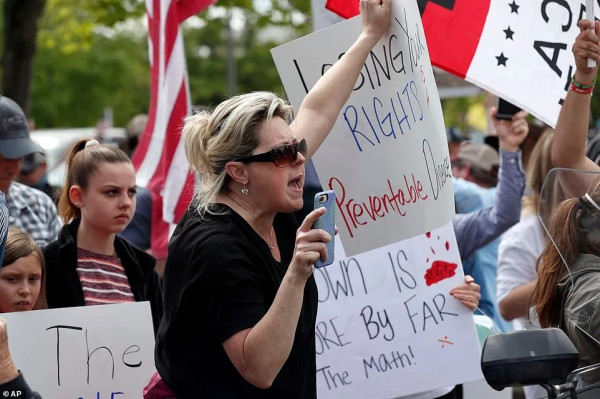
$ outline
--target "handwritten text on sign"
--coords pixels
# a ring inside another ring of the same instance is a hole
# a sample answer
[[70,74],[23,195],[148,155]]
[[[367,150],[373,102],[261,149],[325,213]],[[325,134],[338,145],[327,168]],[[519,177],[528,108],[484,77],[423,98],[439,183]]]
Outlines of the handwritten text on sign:
[[[466,76],[466,80],[495,93],[526,109],[551,126],[555,125],[572,77],[575,71],[575,64],[572,48],[575,38],[579,34],[578,21],[586,18],[585,0],[554,0],[517,2],[518,7],[510,6],[505,0],[492,0],[478,46]],[[596,7],[596,19],[600,10]]]
[[449,294],[450,290],[465,282],[451,222],[435,231],[346,259],[338,238],[336,242],[336,260],[332,265],[314,270],[319,292],[319,311],[316,328],[318,398],[357,398],[387,399],[482,378],[479,363],[479,348],[471,312]]
[[7,321],[10,350],[16,367],[23,372],[30,386],[45,398],[78,399],[141,399],[143,389],[154,372],[154,335],[149,302],[68,308],[5,314],[0,315]]
[[[347,253],[353,255],[404,239],[438,227],[449,221],[454,211],[451,183],[451,172],[441,107],[430,63],[420,18],[416,2],[393,2],[393,21],[388,32],[372,50],[354,87],[354,92],[342,110],[330,135],[313,158],[322,185],[336,191],[338,227]],[[271,50],[290,102],[298,108],[307,92],[352,44],[361,31],[361,24],[359,16]]]

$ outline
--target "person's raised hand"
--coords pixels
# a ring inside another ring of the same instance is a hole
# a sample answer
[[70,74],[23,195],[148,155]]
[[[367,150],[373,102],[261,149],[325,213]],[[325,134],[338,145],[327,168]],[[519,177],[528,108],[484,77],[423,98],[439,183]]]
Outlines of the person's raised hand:
[[389,27],[391,18],[391,4],[392,0],[360,0],[360,10],[362,21],[362,29],[364,34],[371,37],[376,41],[380,39],[387,31]]
[[[591,85],[594,81],[600,61],[600,22],[596,21],[580,20],[578,24],[580,32],[575,41],[572,49],[575,59],[576,67],[575,78],[577,82],[583,85]],[[587,67],[587,61],[589,57],[597,62],[595,67]]]
[[512,118],[512,120],[503,120],[496,118],[497,110],[494,106],[491,111],[491,118],[498,136],[499,142],[499,147],[502,151],[515,152],[519,150],[519,146],[526,138],[529,132],[529,127],[526,118],[529,114],[525,111],[518,111]]

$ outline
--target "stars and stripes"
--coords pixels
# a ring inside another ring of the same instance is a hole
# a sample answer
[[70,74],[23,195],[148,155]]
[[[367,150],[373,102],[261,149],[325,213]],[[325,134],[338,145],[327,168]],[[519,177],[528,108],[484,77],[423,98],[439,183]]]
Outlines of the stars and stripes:
[[[577,21],[583,18],[589,19],[587,9],[598,18],[598,11],[591,10],[594,0],[589,0],[589,4],[580,0],[568,0],[536,2],[517,0],[417,0],[431,62],[435,66],[460,77],[519,106],[551,126],[555,125],[575,67],[573,53],[569,50],[579,31]],[[328,0],[328,8],[334,12],[337,5],[349,17],[358,14],[358,1]],[[392,12],[401,12],[402,6],[394,2],[392,6]]]
[[138,184],[147,187],[152,193],[153,213],[151,240],[153,254],[158,258],[165,258],[168,241],[169,223],[176,223],[183,214],[193,195],[194,187],[194,177],[187,162],[180,136],[184,118],[191,114],[191,109],[182,33],[179,25],[187,18],[204,10],[216,0],[146,0],[148,27],[149,53],[151,72],[151,98],[147,126],[133,157],[133,163],[136,168]]

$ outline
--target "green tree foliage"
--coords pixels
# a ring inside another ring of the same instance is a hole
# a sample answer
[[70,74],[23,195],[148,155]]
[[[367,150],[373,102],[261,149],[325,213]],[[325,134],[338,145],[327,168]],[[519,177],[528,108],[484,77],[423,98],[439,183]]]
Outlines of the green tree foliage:
[[471,127],[467,125],[466,116],[469,108],[475,104],[482,104],[485,102],[484,94],[477,96],[452,98],[441,100],[443,112],[445,127],[456,126],[465,134],[470,131]]
[[[41,22],[34,76],[32,113],[38,127],[93,126],[101,116],[105,106],[114,109],[114,125],[123,126],[135,113],[146,112],[149,104],[150,86],[146,33],[141,24],[138,34],[120,29],[123,21],[139,20],[143,14],[142,1],[98,0],[80,3],[73,0],[48,0],[47,11]],[[194,21],[185,24],[184,37],[192,100],[193,104],[214,106],[228,96],[227,77],[227,29],[229,10],[234,10],[236,31],[233,51],[237,73],[237,92],[268,89],[282,94],[282,86],[270,53],[272,47],[309,32],[311,20],[305,16],[310,5],[310,0],[287,1],[283,0],[220,0],[211,9],[196,16]],[[269,40],[263,38],[266,29],[273,26],[286,27]],[[255,3],[261,3],[262,7],[254,7]]]
[[94,37],[95,29],[105,27],[112,28],[117,24],[132,18],[140,18],[144,12],[144,2],[140,0],[88,0],[84,1],[74,0],[47,0],[46,11],[42,18],[38,39],[38,47],[55,50],[67,54],[79,51],[90,51]]
[[32,113],[38,127],[94,126],[103,113],[104,107],[112,107],[114,114],[114,125],[123,127],[133,115],[144,111],[148,108],[150,88],[147,49],[147,40],[141,37],[136,39],[126,35],[118,35],[111,38],[95,35],[87,50],[66,53],[47,48],[40,48],[36,57]]
[[[307,33],[311,30],[311,20],[306,16],[311,4],[309,0],[291,2],[279,0],[274,0],[263,12],[242,2],[234,1],[237,21],[243,20],[243,28],[235,33],[234,50],[237,75],[236,92],[240,93],[259,90],[267,90],[282,94],[283,90],[281,82],[269,49]],[[195,27],[185,29],[185,41],[187,62],[189,71],[192,102],[198,105],[214,106],[228,97],[227,76],[227,51],[228,39],[227,35],[228,13],[224,11],[217,13],[203,13],[199,17],[204,26],[199,29]],[[228,3],[224,1],[218,1],[219,7]]]
[[[140,0],[87,0],[83,2],[72,0],[47,0],[46,12],[41,19],[33,81],[32,115],[39,127],[94,126],[103,113],[104,107],[111,107],[114,112],[114,124],[123,126],[132,115],[147,110],[149,99],[149,73],[146,34],[140,19],[144,12],[144,2]],[[122,29],[126,21],[136,21],[140,31]]]

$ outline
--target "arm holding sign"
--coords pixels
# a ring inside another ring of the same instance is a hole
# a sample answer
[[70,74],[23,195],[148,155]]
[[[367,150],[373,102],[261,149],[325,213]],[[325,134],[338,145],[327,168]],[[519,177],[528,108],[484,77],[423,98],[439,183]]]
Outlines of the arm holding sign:
[[490,242],[519,221],[521,209],[521,199],[525,185],[525,176],[521,163],[521,153],[518,147],[526,137],[529,131],[526,119],[527,114],[524,110],[516,114],[511,121],[499,120],[495,117],[496,111],[495,108],[492,112],[492,119],[499,137],[500,157],[500,164],[495,206],[467,214],[456,214],[453,219],[453,224],[461,259],[467,259],[476,250]]
[[27,399],[41,399],[41,396],[37,393],[32,391],[21,373],[16,368],[13,363],[8,344],[8,339],[6,325],[6,321],[0,318],[0,396],[5,397],[17,397]]
[[314,153],[333,126],[343,105],[348,98],[370,51],[388,29],[391,13],[391,0],[361,0],[363,28],[355,43],[319,80],[305,98],[293,123],[288,127],[292,107],[273,93],[260,92],[238,95],[222,102],[211,112],[203,111],[186,119],[182,133],[187,157],[191,166],[201,173],[202,181],[195,199],[178,225],[169,243],[169,253],[164,274],[164,313],[155,346],[157,371],[177,397],[297,397],[300,391],[303,397],[316,397],[315,327],[318,298],[313,272],[315,261],[326,253],[325,243],[332,238],[322,230],[311,227],[325,209],[317,209],[308,214],[300,226],[291,213],[301,208],[306,159]]
[[307,159],[309,159],[319,147],[333,127],[343,106],[349,98],[361,70],[367,57],[374,46],[387,31],[390,23],[391,7],[391,0],[360,0],[360,6],[362,18],[362,32],[350,48],[318,81],[306,96],[299,108],[296,119],[290,126],[299,140],[305,138],[308,144]]
[[[568,91],[557,122],[552,148],[552,159],[554,166],[593,171],[599,171],[599,166],[586,157],[586,148],[591,100],[591,91],[584,87],[594,87],[598,66],[600,59],[600,23],[584,20],[580,20],[579,25],[581,31],[573,45],[573,52],[575,57],[576,69],[571,86]],[[595,67],[587,67],[588,58],[598,61]]]

